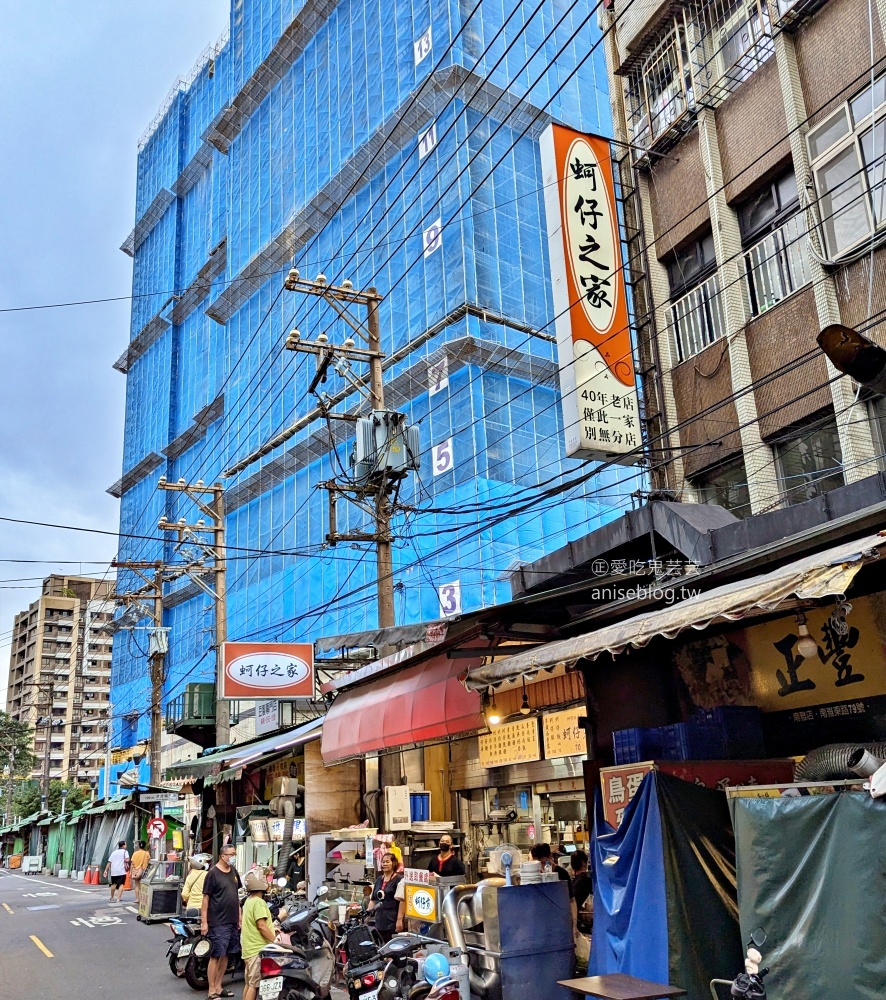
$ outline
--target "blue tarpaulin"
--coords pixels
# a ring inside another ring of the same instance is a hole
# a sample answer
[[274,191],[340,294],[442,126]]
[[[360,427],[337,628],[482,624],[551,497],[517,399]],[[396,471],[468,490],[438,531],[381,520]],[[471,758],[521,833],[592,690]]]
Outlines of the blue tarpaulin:
[[713,978],[731,977],[740,967],[742,951],[737,916],[734,841],[725,794],[704,788],[653,771],[645,777],[616,832],[605,823],[598,795],[593,848],[595,869],[594,926],[590,966],[591,974],[622,972],[653,981],[682,986],[692,998],[708,996],[708,982]]

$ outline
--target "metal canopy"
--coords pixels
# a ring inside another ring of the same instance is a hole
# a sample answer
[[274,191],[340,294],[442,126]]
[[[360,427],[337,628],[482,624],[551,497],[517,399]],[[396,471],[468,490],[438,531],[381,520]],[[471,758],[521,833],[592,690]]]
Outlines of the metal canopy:
[[211,775],[216,767],[231,772],[228,779],[236,777],[236,770],[259,759],[278,755],[318,737],[325,718],[321,717],[293,729],[239,745],[230,746],[211,754],[201,757],[177,762],[167,767],[167,774],[173,776],[186,775],[196,777]]
[[[880,533],[825,550],[770,572],[734,582],[662,609],[633,617],[598,630],[544,645],[537,649],[469,670],[466,685],[474,690],[497,686],[561,665],[572,666],[580,659],[594,659],[603,653],[617,655],[630,646],[641,648],[657,636],[673,638],[688,628],[702,630],[716,621],[738,620],[771,612],[790,599],[812,600],[844,594],[865,562],[878,558],[886,540]],[[680,583],[691,587],[690,577],[681,579]]]

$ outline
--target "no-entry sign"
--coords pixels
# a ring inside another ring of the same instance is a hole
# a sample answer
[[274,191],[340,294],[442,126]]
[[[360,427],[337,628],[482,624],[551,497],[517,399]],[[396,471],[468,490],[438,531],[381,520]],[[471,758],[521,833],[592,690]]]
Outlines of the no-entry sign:
[[163,839],[167,831],[167,824],[165,820],[161,818],[152,818],[147,825],[147,830],[148,834],[151,839]]

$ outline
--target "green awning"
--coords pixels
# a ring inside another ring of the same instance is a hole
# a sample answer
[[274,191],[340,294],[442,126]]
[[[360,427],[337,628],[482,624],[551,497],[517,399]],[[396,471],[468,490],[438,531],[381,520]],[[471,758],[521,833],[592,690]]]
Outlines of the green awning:
[[322,717],[294,728],[226,747],[205,756],[177,762],[166,769],[167,778],[213,776],[210,785],[239,778],[239,771],[245,764],[253,764],[261,760],[265,762],[292,752],[298,746],[310,740],[319,738],[323,721]]
[[46,817],[38,822],[35,826],[42,827],[49,826],[54,821],[53,817]]
[[123,797],[115,797],[103,803],[90,807],[86,811],[86,815],[95,815],[110,812],[116,812],[125,809],[130,800],[129,796]]

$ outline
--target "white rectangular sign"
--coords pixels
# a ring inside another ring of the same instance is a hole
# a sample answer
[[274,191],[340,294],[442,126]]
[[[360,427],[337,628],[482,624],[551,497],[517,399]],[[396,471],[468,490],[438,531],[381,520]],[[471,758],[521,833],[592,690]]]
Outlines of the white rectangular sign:
[[255,731],[256,735],[268,733],[273,731],[279,728],[279,701],[275,700],[266,700],[255,702]]

